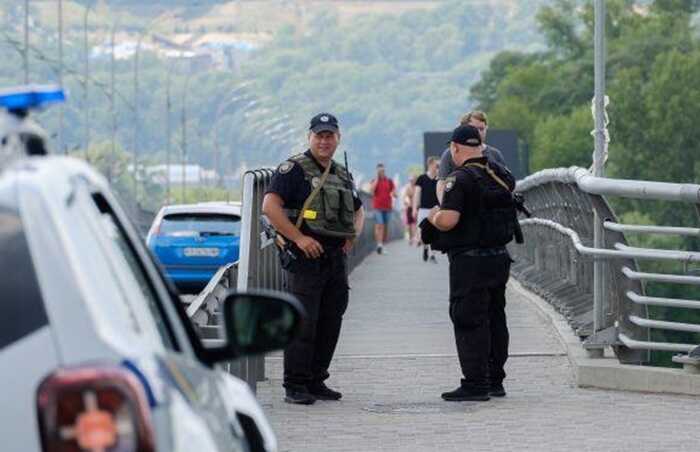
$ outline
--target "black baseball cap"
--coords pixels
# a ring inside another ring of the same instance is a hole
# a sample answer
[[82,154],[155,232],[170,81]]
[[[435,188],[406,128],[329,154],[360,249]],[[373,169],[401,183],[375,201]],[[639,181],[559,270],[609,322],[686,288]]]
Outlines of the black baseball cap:
[[310,125],[309,130],[316,133],[323,131],[339,132],[339,127],[337,118],[331,114],[327,113],[319,113],[310,120]]
[[448,143],[453,142],[457,144],[473,147],[479,147],[482,143],[481,136],[478,129],[470,125],[461,125],[453,130],[451,138]]

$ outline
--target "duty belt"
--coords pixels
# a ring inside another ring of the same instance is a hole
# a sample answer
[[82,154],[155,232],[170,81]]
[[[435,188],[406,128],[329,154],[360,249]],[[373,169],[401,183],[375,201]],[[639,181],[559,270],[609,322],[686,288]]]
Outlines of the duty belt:
[[484,257],[501,255],[508,254],[507,248],[503,247],[499,247],[495,248],[479,248],[475,249],[463,248],[458,248],[449,250],[448,253],[450,257],[459,256],[465,255],[471,257]]

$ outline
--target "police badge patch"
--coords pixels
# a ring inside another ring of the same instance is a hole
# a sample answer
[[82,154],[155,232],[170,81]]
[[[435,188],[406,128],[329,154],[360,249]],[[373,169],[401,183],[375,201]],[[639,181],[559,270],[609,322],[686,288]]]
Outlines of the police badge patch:
[[280,174],[285,174],[289,172],[293,168],[294,164],[295,163],[288,161],[286,161],[279,165],[279,166],[277,170]]
[[454,177],[450,177],[446,179],[445,188],[445,192],[447,192],[451,191],[454,187],[456,182],[456,178]]

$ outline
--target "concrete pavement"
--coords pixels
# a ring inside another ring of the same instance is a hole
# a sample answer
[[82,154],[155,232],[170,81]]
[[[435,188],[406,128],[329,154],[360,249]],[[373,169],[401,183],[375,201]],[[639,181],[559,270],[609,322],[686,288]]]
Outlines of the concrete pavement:
[[449,403],[441,400],[440,393],[458,386],[460,375],[447,308],[447,265],[445,256],[439,256],[439,264],[422,263],[418,250],[401,241],[387,246],[388,256],[371,255],[351,276],[351,299],[328,385],[345,393],[341,402],[322,402],[306,407],[284,404],[281,383],[281,359],[280,355],[267,357],[267,374],[270,379],[258,385],[258,396],[277,433],[281,451],[668,451],[694,451],[699,449],[696,432],[700,413],[700,399],[696,397],[609,391],[577,388],[566,352],[548,318],[532,303],[532,295],[511,282],[508,292],[508,312],[511,335],[511,356],[507,365],[506,398],[482,402]]

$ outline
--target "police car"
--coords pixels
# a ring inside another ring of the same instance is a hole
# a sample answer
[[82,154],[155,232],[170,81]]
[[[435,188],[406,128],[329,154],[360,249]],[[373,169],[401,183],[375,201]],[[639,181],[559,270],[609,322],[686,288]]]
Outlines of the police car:
[[[66,157],[24,157],[16,155],[22,140],[14,142],[19,129],[4,121],[0,133],[2,145],[17,145],[8,164],[0,161],[0,351],[1,449],[9,451],[108,451],[131,452],[162,451],[274,451],[277,447],[275,437],[258,403],[245,383],[217,368],[217,363],[286,346],[297,333],[302,311],[297,301],[283,294],[259,293],[229,293],[222,308],[225,338],[215,346],[205,347],[196,334],[176,294],[159,271],[137,233],[114,198],[105,179],[84,162]],[[27,108],[44,102],[34,99]],[[0,106],[7,99],[0,95]]]

